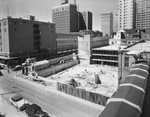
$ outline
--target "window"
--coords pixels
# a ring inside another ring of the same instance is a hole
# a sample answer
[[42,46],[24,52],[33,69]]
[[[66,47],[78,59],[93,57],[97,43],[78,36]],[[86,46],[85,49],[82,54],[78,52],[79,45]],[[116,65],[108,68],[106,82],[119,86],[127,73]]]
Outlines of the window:
[[6,25],[6,22],[2,23],[5,25]]
[[17,28],[15,28],[15,33],[17,30]]
[[17,25],[17,22],[15,20],[14,25]]
[[123,66],[128,67],[129,67],[129,57],[125,57],[125,65]]
[[3,30],[6,32],[6,29]]

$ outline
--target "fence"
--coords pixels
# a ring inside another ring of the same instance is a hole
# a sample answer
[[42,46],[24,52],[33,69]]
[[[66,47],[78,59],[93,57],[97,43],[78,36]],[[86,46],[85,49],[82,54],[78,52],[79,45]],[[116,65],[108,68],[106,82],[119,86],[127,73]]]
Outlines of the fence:
[[97,93],[90,92],[83,89],[77,88],[74,87],[66,84],[64,84],[57,82],[57,90],[68,94],[72,95],[76,97],[78,97],[91,102],[101,105],[105,106],[108,98],[110,98],[105,96],[104,96]]

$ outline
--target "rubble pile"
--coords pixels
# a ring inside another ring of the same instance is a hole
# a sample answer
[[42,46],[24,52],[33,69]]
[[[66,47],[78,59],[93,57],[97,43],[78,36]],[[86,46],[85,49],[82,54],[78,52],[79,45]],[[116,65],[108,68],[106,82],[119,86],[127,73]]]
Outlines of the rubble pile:
[[82,65],[77,65],[65,71],[60,72],[59,74],[53,75],[50,77],[49,78],[51,81],[56,82],[54,81],[59,82],[70,85],[74,87],[76,87],[84,89],[88,91],[97,93],[111,97],[113,95],[117,88],[118,68],[116,67],[105,66],[97,65],[88,65],[84,66]]

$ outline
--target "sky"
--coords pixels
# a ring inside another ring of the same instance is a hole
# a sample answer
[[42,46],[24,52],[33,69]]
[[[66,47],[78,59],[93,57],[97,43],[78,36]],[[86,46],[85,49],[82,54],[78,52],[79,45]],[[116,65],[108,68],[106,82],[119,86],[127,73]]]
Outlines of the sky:
[[[61,4],[61,0],[0,0],[0,19],[5,18],[9,15],[10,16],[14,18],[18,18],[20,17],[25,18],[30,15],[34,15],[36,20],[47,22],[52,22],[52,8]],[[89,11],[93,13],[93,30],[101,30],[100,17],[101,14],[104,13],[110,12],[117,13],[117,6],[118,0],[76,0],[76,3],[79,4],[79,10],[80,12],[88,10]],[[69,3],[73,3],[75,1],[73,0],[69,0]]]

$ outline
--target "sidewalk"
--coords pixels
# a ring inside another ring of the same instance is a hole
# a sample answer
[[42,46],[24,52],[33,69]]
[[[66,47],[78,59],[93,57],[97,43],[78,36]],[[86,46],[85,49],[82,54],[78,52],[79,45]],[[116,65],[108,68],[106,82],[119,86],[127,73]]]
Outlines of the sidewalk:
[[8,102],[7,101],[6,99],[2,99],[2,97],[0,97],[0,111],[2,115],[5,115],[5,117],[27,117],[27,115],[23,112],[19,111],[12,105]]

